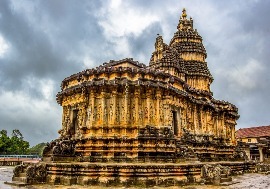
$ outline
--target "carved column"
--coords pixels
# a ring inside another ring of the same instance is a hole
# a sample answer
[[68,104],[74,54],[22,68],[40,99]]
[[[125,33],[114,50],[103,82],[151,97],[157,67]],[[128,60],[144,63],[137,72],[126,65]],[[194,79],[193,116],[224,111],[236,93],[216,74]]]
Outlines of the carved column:
[[218,136],[218,115],[215,113],[214,112],[213,119],[214,119],[213,130],[215,136]]
[[117,98],[117,91],[116,89],[112,89],[111,96],[111,101],[109,113],[110,115],[110,120],[109,124],[112,125],[110,126],[117,125],[116,118],[116,116],[119,116],[117,115],[116,114]]
[[135,88],[134,97],[135,97],[134,102],[135,100],[135,109],[133,110],[135,113],[135,117],[134,117],[135,119],[133,125],[138,126],[139,124],[139,113],[140,109],[139,106],[140,90],[139,88]]
[[211,118],[211,114],[209,110],[208,109],[206,113],[205,111],[205,128],[207,133],[210,134],[211,132],[210,127],[211,129],[210,124]]
[[125,103],[124,101],[125,105],[124,103],[125,109],[125,125],[129,125],[130,118],[129,120],[130,111],[129,108],[130,108],[129,105],[130,93],[129,89],[129,85],[126,85],[125,88]]
[[99,123],[101,124],[99,124],[102,128],[102,132],[103,130],[104,123],[105,113],[105,101],[106,93],[104,88],[103,88],[100,95],[100,104],[98,105],[101,105],[101,109],[99,109],[100,117]]
[[151,89],[147,89],[146,92],[146,99],[145,114],[145,122],[146,124],[144,125],[152,125],[151,122],[150,117],[150,113],[151,109],[150,111],[151,96],[152,91]]
[[225,120],[225,113],[223,112],[221,116],[221,131],[222,135],[221,135],[224,139],[226,137],[226,133]]
[[93,126],[95,123],[96,114],[95,99],[95,92],[96,91],[92,90],[90,92],[89,102],[90,100],[89,105],[89,107],[87,111],[89,120],[88,122],[88,126],[87,126],[90,130],[91,126]]
[[170,126],[172,125],[171,120],[171,116],[172,112],[170,111],[170,107],[169,102],[170,98],[169,94],[164,94],[166,95],[164,99],[165,99],[164,102],[163,106],[164,112],[163,110],[164,116],[164,125],[166,126]]
[[194,129],[194,133],[197,134],[198,134],[198,131],[199,127],[198,129],[197,115],[197,106],[195,105],[191,106],[193,107],[192,111],[193,117]]
[[232,138],[232,143],[235,144],[236,144],[235,135],[235,126],[234,124],[231,128]]
[[162,124],[160,122],[160,102],[162,95],[161,96],[161,92],[162,91],[158,90],[156,92],[156,109],[155,107],[156,111],[156,124],[159,128]]

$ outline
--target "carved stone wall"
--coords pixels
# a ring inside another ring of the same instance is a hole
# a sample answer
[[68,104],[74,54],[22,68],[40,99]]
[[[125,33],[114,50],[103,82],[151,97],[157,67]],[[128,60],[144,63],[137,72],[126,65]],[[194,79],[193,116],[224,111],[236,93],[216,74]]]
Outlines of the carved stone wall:
[[[57,94],[57,101],[63,108],[62,128],[59,132],[62,139],[68,138],[77,142],[75,152],[83,157],[96,156],[106,157],[108,159],[118,156],[123,156],[131,159],[137,158],[142,154],[154,153],[141,150],[140,130],[150,127],[159,130],[166,128],[173,132],[173,142],[182,141],[186,132],[192,134],[191,141],[186,141],[199,158],[205,157],[228,158],[233,154],[233,148],[235,144],[235,138],[234,133],[236,122],[239,116],[235,106],[227,102],[214,99],[210,89],[210,85],[213,79],[205,61],[207,54],[202,42],[202,38],[193,27],[193,19],[187,19],[185,13],[180,18],[176,31],[169,45],[165,44],[161,36],[157,37],[153,54],[148,67],[131,59],[125,59],[118,61],[111,61],[93,69],[88,69],[64,79],[61,86],[62,91]],[[145,141],[156,154],[156,140],[147,140]],[[174,154],[179,150],[176,146],[172,148]],[[160,149],[158,154],[167,152]]]

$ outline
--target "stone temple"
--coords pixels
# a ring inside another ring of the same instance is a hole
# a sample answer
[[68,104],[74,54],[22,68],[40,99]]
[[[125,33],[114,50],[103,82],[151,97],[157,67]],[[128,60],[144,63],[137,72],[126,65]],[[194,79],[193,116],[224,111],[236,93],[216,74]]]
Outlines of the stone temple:
[[[235,131],[236,121],[239,117],[237,108],[231,103],[215,99],[210,89],[213,78],[208,68],[206,60],[207,54],[202,42],[202,38],[194,27],[192,18],[188,18],[184,8],[176,30],[169,44],[164,43],[162,36],[158,35],[154,47],[155,47],[149,62],[149,66],[129,58],[117,61],[112,60],[97,67],[74,74],[64,79],[61,85],[61,90],[57,95],[56,100],[63,108],[62,127],[59,131],[60,137],[48,144],[43,153],[43,160],[39,165],[18,168],[15,172],[14,181],[23,172],[29,170],[27,183],[44,182],[56,184],[75,184],[90,185],[101,184],[109,186],[115,184],[126,185],[178,185],[193,182],[200,182],[204,179],[211,178],[211,170],[219,176],[223,174],[214,170],[223,170],[225,175],[231,170],[236,172],[248,167],[243,162],[233,163],[236,159],[240,160],[245,156],[236,150]],[[211,165],[204,163],[212,161]]]
[[[235,144],[235,125],[238,118],[237,107],[227,102],[214,99],[210,88],[213,78],[207,66],[206,58],[207,54],[202,42],[202,38],[193,26],[193,20],[188,18],[184,10],[176,30],[168,46],[164,43],[161,35],[156,38],[155,47],[148,66],[129,58],[117,61],[111,61],[93,69],[88,69],[66,78],[62,81],[61,90],[57,95],[57,101],[63,108],[63,115],[62,128],[59,132],[62,139],[71,139],[76,142],[75,153],[83,157],[101,157],[107,160],[114,158],[125,158],[130,161],[148,158],[168,159],[168,157],[176,158],[181,155],[182,144],[192,149],[199,159],[212,158],[219,159],[228,158],[232,155]],[[185,141],[188,133],[189,141]],[[218,145],[208,145],[212,143]]]

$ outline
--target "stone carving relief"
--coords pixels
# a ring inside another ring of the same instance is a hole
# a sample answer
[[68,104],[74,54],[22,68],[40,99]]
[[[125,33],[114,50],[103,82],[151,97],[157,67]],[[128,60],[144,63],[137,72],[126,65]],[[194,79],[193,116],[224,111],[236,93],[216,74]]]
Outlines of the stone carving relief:
[[[102,117],[101,113],[102,115],[102,106],[101,102],[98,103],[97,116],[97,120],[100,121],[101,119],[101,115]],[[99,99],[99,101],[100,101],[100,100]]]
[[118,103],[116,106],[115,116],[115,120],[116,124],[119,124],[120,122],[120,118],[119,120],[120,114],[120,107]]
[[149,107],[145,106],[144,111],[144,116],[145,120],[148,120],[148,108]]
[[121,121],[125,120],[125,112],[126,114],[125,109],[124,100],[122,100],[121,111],[120,115],[121,113]]
[[47,173],[46,165],[44,164],[40,164],[40,163],[38,164],[22,164],[15,167],[13,171],[14,175],[14,177],[19,177],[20,175],[20,173],[25,173],[26,177],[26,181],[25,182],[29,184],[38,183],[43,183],[46,181]]
[[133,113],[131,113],[132,117],[131,120],[132,118],[132,122],[133,124],[136,120],[136,109],[135,102],[132,102],[131,112]]
[[163,109],[163,103],[161,102],[160,101],[158,110],[159,112],[159,118],[158,118],[161,126],[162,124],[163,126],[163,116],[164,118]]
[[151,101],[150,105],[150,109],[149,116],[150,122],[153,122],[154,120],[154,114],[155,116],[154,111],[153,104]]
[[93,110],[92,113],[92,124],[94,125],[97,120],[97,106],[95,105]]
[[230,167],[224,166],[219,165],[221,164],[215,165],[211,165],[207,164],[203,166],[201,170],[201,174],[202,178],[203,178],[209,183],[219,184],[220,183],[221,175],[223,174],[227,177],[229,177],[231,175],[231,171]]
[[76,142],[72,140],[68,139],[58,139],[54,140],[49,143],[47,143],[43,150],[43,157],[46,157],[51,155],[52,154],[58,156],[73,156],[75,152],[75,148]]

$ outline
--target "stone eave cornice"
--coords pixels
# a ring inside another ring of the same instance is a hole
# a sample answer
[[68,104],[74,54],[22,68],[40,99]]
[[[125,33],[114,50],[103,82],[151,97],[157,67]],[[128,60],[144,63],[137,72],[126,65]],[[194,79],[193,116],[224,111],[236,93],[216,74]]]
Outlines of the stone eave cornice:
[[139,61],[134,61],[133,58],[126,58],[121,60],[115,61],[116,60],[111,60],[108,62],[106,62],[99,66],[95,68],[89,69],[84,70],[75,74],[73,74],[70,76],[65,78],[62,82],[62,83],[68,81],[82,76],[83,75],[88,75],[90,73],[98,73],[100,69],[109,68],[119,64],[127,62],[132,64],[138,67],[139,68],[146,68],[147,66],[145,64],[141,63],[137,62]]
[[227,101],[221,100],[217,100],[213,98],[210,100],[215,104],[221,109],[222,109],[228,113],[228,114],[237,118],[237,119],[241,116],[238,113],[238,109],[234,104],[230,103]]
[[121,60],[115,61],[116,60],[111,60],[108,62],[103,63],[102,65],[98,66],[98,68],[109,67],[119,65],[119,64],[127,62],[133,65],[138,67],[139,68],[143,68],[147,67],[146,65],[137,61],[134,61],[133,58],[126,58]]
[[[209,97],[213,95],[212,92],[209,92],[204,90],[194,89],[196,88],[190,86],[184,81],[183,80],[168,73],[166,73],[162,70],[154,69],[150,67],[143,68],[137,69],[138,68],[124,67],[102,67],[104,68],[96,69],[92,69],[81,72],[80,71],[81,75],[78,75],[72,79],[81,80],[83,76],[88,76],[95,75],[95,76],[94,80],[98,80],[98,75],[105,73],[107,74],[120,73],[119,75],[123,75],[125,73],[129,73],[132,75],[140,74],[142,76],[138,77],[142,79],[144,78],[148,75],[152,76],[156,78],[159,78],[165,81],[166,80],[170,83],[178,83],[183,86],[184,89],[191,93],[198,95],[209,96]],[[64,86],[62,81],[62,91]]]
[[[212,108],[214,111],[218,112],[222,111],[227,113],[236,117],[238,116],[237,111],[237,109],[228,109],[228,107],[224,106],[225,107],[220,107],[220,105],[215,103],[217,101],[213,100],[213,101],[203,97],[196,97],[191,93],[194,92],[191,88],[186,85],[185,90],[181,90],[178,89],[172,86],[173,81],[171,77],[169,82],[153,80],[149,80],[144,78],[140,78],[137,80],[133,81],[129,80],[126,78],[116,78],[113,80],[107,80],[103,78],[101,79],[95,79],[90,81],[86,81],[82,83],[79,85],[74,86],[64,90],[64,91],[58,93],[56,97],[58,103],[61,105],[61,102],[64,94],[68,96],[79,93],[88,93],[89,88],[94,87],[100,88],[101,87],[119,86],[119,85],[124,87],[128,84],[130,86],[143,86],[155,88],[161,88],[165,90],[167,90],[175,95],[179,95],[188,99],[190,102],[198,104]],[[224,102],[226,101],[221,101],[222,103],[228,105]],[[189,90],[187,92],[186,89],[187,89]]]
[[120,73],[118,74],[130,73],[134,75],[135,74],[141,74],[143,75],[148,74],[152,75],[156,77],[170,77],[171,75],[161,70],[157,70],[149,67],[143,68],[122,67],[121,67],[99,67],[95,68],[89,69],[83,71],[76,74],[71,75],[71,76],[66,78],[62,81],[61,88],[62,89],[64,88],[69,81],[76,80],[80,81],[84,77],[88,77],[94,75],[96,76],[94,77],[98,77],[98,75],[104,74],[104,73],[109,75],[113,73]]

